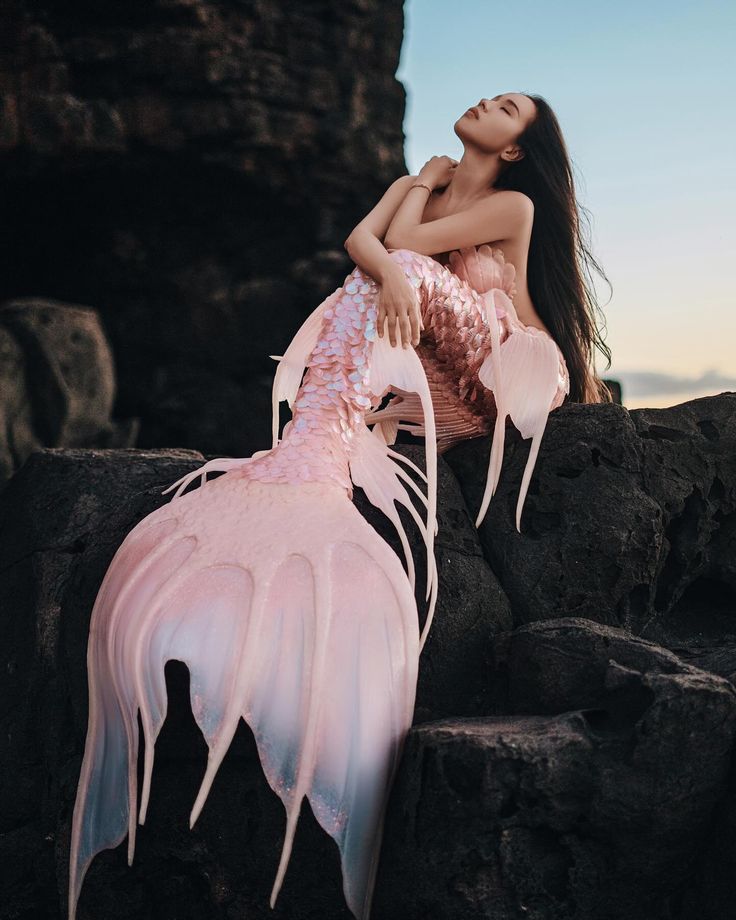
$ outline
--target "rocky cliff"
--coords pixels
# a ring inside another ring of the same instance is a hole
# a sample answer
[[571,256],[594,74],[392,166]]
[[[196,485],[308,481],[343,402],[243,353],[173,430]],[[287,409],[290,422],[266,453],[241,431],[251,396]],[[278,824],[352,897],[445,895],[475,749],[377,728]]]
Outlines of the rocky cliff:
[[[0,282],[0,303],[26,297],[56,308],[56,325],[81,305],[97,311],[114,359],[117,387],[111,411],[124,431],[111,441],[106,420],[100,420],[98,441],[54,440],[55,410],[70,411],[60,371],[62,400],[49,406],[34,396],[39,363],[0,313],[0,349],[12,357],[16,372],[3,386],[2,414],[8,417],[10,435],[0,434],[0,465],[27,456],[26,446],[177,446],[245,456],[270,444],[269,413],[274,354],[281,354],[305,316],[338,285],[352,267],[342,245],[346,236],[397,176],[407,173],[403,152],[404,86],[395,78],[405,24],[401,0],[313,0],[299,4],[266,0],[153,0],[144,4],[6,0],[0,14],[0,246],[4,256]],[[57,346],[57,365],[75,358],[68,341],[77,316],[71,315]]]
[[[510,430],[501,482],[479,531],[473,525],[488,462],[489,438],[465,442],[440,457],[438,558],[440,590],[435,618],[421,660],[415,718],[391,799],[374,906],[375,920],[557,918],[567,920],[725,920],[734,905],[736,674],[736,393],[662,409],[629,411],[619,406],[563,406],[550,417],[518,533],[514,526],[515,501],[529,445]],[[0,918],[63,916],[71,815],[87,724],[86,647],[92,603],[113,553],[135,522],[169,498],[161,490],[205,459],[191,450],[44,450],[34,452],[0,495],[0,859],[4,881]],[[242,722],[198,823],[189,831],[188,814],[206,764],[206,747],[191,714],[186,666],[172,660],[167,666],[169,713],[157,743],[151,805],[139,833],[134,865],[127,867],[124,845],[100,854],[89,869],[80,903],[80,919],[147,917],[350,918],[342,899],[337,848],[318,826],[305,800],[284,888],[274,911],[267,905],[283,834],[284,810],[263,777],[251,730]],[[390,525],[356,490],[357,505],[401,553]],[[413,532],[418,586],[423,586],[421,542]],[[422,447],[399,445],[399,449],[421,465]]]

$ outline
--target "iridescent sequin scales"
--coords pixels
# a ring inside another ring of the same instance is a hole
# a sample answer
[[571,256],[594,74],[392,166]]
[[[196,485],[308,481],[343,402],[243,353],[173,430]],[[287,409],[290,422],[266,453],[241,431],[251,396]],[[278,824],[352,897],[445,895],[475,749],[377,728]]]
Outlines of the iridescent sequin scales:
[[[371,352],[377,335],[376,324],[380,286],[357,266],[346,278],[333,303],[325,309],[319,341],[307,361],[307,371],[292,408],[292,416],[276,449],[246,465],[245,476],[263,481],[337,481],[352,493],[348,463],[354,434],[367,422],[400,417],[416,435],[425,435],[418,398],[412,394],[391,401],[384,410],[376,411],[382,399],[370,393]],[[402,268],[419,301],[424,328],[416,352],[422,362],[433,398],[439,453],[461,440],[490,432],[496,413],[495,394],[480,381],[479,372],[491,349],[491,335],[484,313],[481,295],[465,281],[431,257],[405,249],[395,249],[388,254]],[[507,305],[497,309],[502,345],[515,326],[522,326],[503,287],[497,288],[499,298]],[[564,357],[560,354],[558,405],[570,387]],[[532,332],[547,335],[539,329]]]

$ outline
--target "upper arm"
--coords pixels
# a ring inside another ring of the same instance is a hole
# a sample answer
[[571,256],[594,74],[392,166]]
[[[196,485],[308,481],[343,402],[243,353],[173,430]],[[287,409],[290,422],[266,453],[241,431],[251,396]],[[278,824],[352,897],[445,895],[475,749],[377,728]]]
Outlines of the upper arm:
[[533,222],[534,208],[532,200],[524,193],[512,190],[503,190],[461,212],[418,225],[398,238],[389,231],[385,241],[386,248],[406,248],[425,255],[431,255],[513,237],[524,227]]
[[[416,176],[408,175],[398,178],[390,185],[380,200],[375,206],[355,227],[351,234],[360,228],[366,229],[382,241],[393,217],[404,198],[409,188],[416,180]],[[346,245],[350,237],[349,235],[345,242]]]

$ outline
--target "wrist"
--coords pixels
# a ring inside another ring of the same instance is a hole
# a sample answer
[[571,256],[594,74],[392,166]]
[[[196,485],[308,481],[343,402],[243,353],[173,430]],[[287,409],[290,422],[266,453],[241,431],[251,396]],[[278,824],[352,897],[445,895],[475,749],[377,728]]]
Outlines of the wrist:
[[387,258],[383,260],[375,279],[381,286],[388,280],[404,274],[403,269],[387,254]]
[[420,173],[414,180],[414,185],[420,185],[427,186],[430,190],[430,192],[434,190],[435,184],[430,177],[424,176]]

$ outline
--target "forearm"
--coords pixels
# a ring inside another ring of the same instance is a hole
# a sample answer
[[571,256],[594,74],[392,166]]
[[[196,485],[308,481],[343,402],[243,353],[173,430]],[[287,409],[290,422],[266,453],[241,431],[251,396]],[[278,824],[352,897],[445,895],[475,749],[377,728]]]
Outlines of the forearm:
[[385,237],[386,245],[391,248],[412,248],[405,243],[410,236],[412,230],[421,224],[423,214],[431,193],[424,185],[417,185],[409,189],[397,210],[387,230]]
[[345,247],[350,257],[358,267],[377,282],[381,284],[388,273],[395,273],[398,267],[388,254],[384,245],[373,233],[363,228],[359,228],[352,233],[346,242]]

